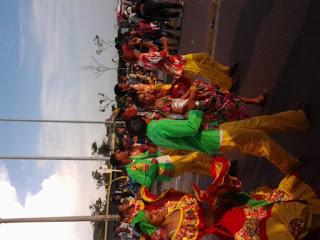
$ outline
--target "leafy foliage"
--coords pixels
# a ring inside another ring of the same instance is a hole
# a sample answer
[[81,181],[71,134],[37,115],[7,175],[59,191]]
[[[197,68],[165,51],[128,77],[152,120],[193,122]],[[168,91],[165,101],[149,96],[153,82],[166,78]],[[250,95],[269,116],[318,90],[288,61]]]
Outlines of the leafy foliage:
[[96,181],[96,185],[98,190],[101,186],[107,186],[109,182],[109,178],[107,173],[102,173],[98,170],[94,170],[96,171],[92,171],[92,176]]
[[111,148],[109,144],[105,141],[104,141],[98,146],[96,142],[93,142],[91,146],[92,154],[94,155],[96,154],[101,155],[105,157],[110,156],[110,150]]
[[[94,215],[104,215],[106,212],[106,202],[101,200],[101,198],[99,198],[96,202],[89,206],[90,211],[91,209],[91,214]],[[101,221],[102,222],[93,222],[92,225],[94,231],[93,232],[93,239],[96,240],[103,240],[104,238],[105,226],[105,222]]]

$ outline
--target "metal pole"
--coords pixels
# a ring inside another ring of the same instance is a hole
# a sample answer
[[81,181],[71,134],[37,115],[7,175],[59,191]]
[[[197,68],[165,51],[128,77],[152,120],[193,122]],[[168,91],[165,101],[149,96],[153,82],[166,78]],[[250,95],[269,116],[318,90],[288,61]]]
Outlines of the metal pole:
[[4,219],[0,218],[0,224],[3,223],[22,223],[51,222],[69,222],[90,221],[94,222],[103,221],[115,221],[119,220],[119,215],[93,215],[91,216],[69,216],[49,217],[43,217],[23,218],[14,218]]
[[[116,178],[112,180],[112,174],[110,174],[109,177],[109,182],[107,191],[106,202],[106,215],[109,215],[110,196],[112,184],[116,181],[124,179],[125,179],[129,178],[127,176],[123,176]],[[105,225],[105,229],[104,240],[107,240],[108,238],[108,224],[106,221]]]
[[25,119],[7,118],[0,118],[0,122],[19,122],[38,123],[70,123],[89,124],[104,124],[108,125],[117,124],[124,124],[124,121],[111,121],[107,120],[103,121],[99,121],[75,120],[67,120],[41,119]]
[[[109,209],[110,201],[110,197],[111,189],[113,181],[112,178],[112,174],[110,174],[109,177],[109,181],[107,193],[106,202],[106,215],[109,215]],[[105,222],[105,227],[104,240],[107,240],[108,238],[108,222]]]
[[99,161],[103,161],[110,160],[110,157],[89,157],[91,156],[85,157],[77,156],[73,157],[63,156],[0,156],[0,160],[71,160],[86,161],[90,160],[91,161],[95,161],[93,160]]

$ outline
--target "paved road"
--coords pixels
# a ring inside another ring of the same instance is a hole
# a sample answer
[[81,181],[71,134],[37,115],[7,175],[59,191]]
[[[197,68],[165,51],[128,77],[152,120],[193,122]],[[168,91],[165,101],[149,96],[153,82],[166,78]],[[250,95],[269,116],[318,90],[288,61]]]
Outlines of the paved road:
[[212,11],[211,4],[211,0],[184,0],[184,12],[182,21],[182,25],[181,38],[179,48],[179,53],[182,54],[196,52],[201,52],[206,51],[208,47],[207,42],[207,34],[211,26],[210,17]]
[[[258,108],[252,109],[254,113],[261,113],[268,114],[290,109],[298,102],[304,102],[310,106],[311,114],[311,130],[306,134],[284,134],[275,138],[287,149],[307,162],[301,172],[302,176],[315,187],[319,189],[320,150],[316,147],[320,141],[320,128],[319,115],[320,105],[316,98],[320,88],[318,67],[320,48],[318,44],[320,39],[319,24],[320,19],[318,13],[320,9],[319,1],[295,0],[284,0],[280,1],[264,0],[257,1],[251,0],[240,0],[236,1],[222,0],[219,6],[219,16],[217,20],[217,31],[214,54],[217,59],[230,64],[239,61],[239,71],[240,81],[238,93],[244,95],[256,95],[263,89],[268,89],[271,94],[267,105],[264,109]],[[263,159],[248,158],[241,165],[241,175],[245,182],[248,189],[261,184],[276,184],[282,176],[277,170]]]
[[[306,164],[300,171],[302,176],[317,189],[320,190],[320,149],[318,145],[320,141],[320,126],[319,115],[320,105],[317,96],[320,89],[320,78],[318,68],[320,53],[320,27],[320,2],[316,0],[284,0],[280,1],[268,0],[220,0],[218,5],[214,46],[214,55],[216,59],[226,64],[239,63],[239,85],[237,90],[238,94],[249,96],[257,95],[264,89],[268,89],[270,93],[267,104],[264,108],[251,108],[253,114],[268,114],[290,109],[295,106],[295,102],[303,102],[309,104],[311,112],[311,130],[306,134],[284,134],[280,136],[274,136],[284,147],[297,156],[302,157]],[[183,25],[179,53],[206,51],[207,47],[207,33],[210,29],[211,23],[210,15],[212,10],[210,6],[211,1],[205,0],[185,0],[184,16],[182,21]],[[262,184],[275,185],[283,177],[276,168],[263,159],[235,155],[240,161],[239,172],[247,190],[252,189]],[[188,178],[186,185],[193,179]],[[205,179],[201,183],[206,184]]]
[[[213,48],[213,55],[219,61],[230,65],[237,61],[239,65],[239,84],[236,90],[239,95],[254,96],[260,93],[264,89],[268,89],[270,95],[265,106],[251,108],[252,114],[270,114],[294,108],[296,102],[306,103],[310,109],[311,129],[305,134],[284,134],[273,137],[290,152],[304,160],[304,165],[298,173],[320,193],[320,102],[318,98],[320,94],[320,29],[320,0],[314,0],[218,0],[217,12],[212,14],[212,0],[184,0],[185,4],[179,53],[187,53],[205,51],[209,48]],[[229,159],[239,159],[239,176],[243,181],[245,189],[249,191],[261,185],[276,186],[283,176],[268,160],[232,154]],[[164,188],[175,187],[181,190],[188,191],[196,178],[190,174],[186,174]],[[215,32],[213,46],[209,46],[208,33],[212,28],[212,18],[215,14]],[[203,187],[209,183],[210,178],[200,177],[200,183]],[[320,239],[320,233],[316,236],[311,236],[307,239]]]

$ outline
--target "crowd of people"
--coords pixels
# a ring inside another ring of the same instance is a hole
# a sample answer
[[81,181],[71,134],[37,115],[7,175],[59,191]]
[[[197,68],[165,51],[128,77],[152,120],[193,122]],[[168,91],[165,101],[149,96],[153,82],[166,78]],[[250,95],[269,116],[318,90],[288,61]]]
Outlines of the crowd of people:
[[[203,236],[212,234],[221,239],[302,239],[311,231],[320,226],[320,200],[312,188],[301,179],[297,171],[301,163],[299,159],[288,152],[269,136],[270,133],[303,132],[308,131],[309,123],[305,107],[302,103],[292,110],[270,115],[252,117],[246,105],[251,104],[263,106],[267,96],[266,90],[254,97],[240,96],[233,92],[234,77],[237,70],[237,63],[228,66],[218,62],[205,53],[192,53],[178,56],[176,49],[180,27],[172,25],[171,18],[179,18],[184,4],[158,0],[128,0],[126,11],[121,15],[122,21],[128,21],[129,28],[126,37],[118,47],[122,53],[121,57],[130,67],[130,72],[119,77],[119,81],[114,90],[119,103],[116,111],[116,120],[125,121],[127,127],[116,129],[120,143],[118,148],[111,154],[110,161],[115,168],[122,169],[127,175],[132,195],[122,198],[117,210],[122,220],[114,231],[123,239],[199,239]],[[286,176],[275,190],[264,186],[249,193],[244,192],[234,164],[222,155],[234,151],[263,158],[275,165]],[[165,182],[186,172],[197,173],[213,177],[211,183],[205,190],[193,185],[194,194],[169,189],[156,194],[151,193],[150,189],[155,182]]]

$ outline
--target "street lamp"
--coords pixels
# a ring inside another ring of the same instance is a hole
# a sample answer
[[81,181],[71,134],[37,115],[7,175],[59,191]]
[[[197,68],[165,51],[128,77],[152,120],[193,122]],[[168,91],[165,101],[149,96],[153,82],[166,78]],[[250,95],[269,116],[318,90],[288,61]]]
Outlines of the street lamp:
[[[106,173],[111,174],[113,172],[122,172],[122,170],[114,169],[106,168],[101,169]],[[118,180],[116,179],[115,179],[111,181],[111,184],[114,180]]]

